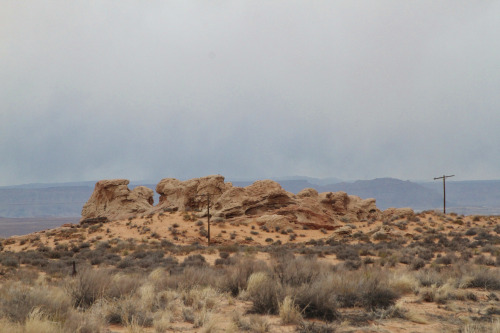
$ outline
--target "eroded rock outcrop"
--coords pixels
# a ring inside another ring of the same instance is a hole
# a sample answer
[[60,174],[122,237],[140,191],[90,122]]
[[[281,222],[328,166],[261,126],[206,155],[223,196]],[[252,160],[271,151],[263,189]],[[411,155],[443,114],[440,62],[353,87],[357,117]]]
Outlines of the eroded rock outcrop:
[[414,216],[414,210],[410,208],[389,208],[383,211],[383,217],[386,218],[390,218],[392,217],[397,218],[401,218],[406,217],[406,218]]
[[382,217],[382,212],[375,206],[375,199],[364,199],[341,192],[330,192],[320,193],[311,188],[302,190],[296,195],[283,189],[279,183],[271,180],[260,180],[247,187],[235,187],[219,175],[205,177],[182,181],[172,178],[166,178],[160,181],[156,187],[156,191],[160,194],[160,203],[156,206],[152,206],[153,191],[145,187],[138,187],[131,191],[128,187],[128,180],[121,179],[115,180],[104,180],[97,183],[93,194],[82,210],[82,219],[105,217],[109,220],[123,218],[140,213],[153,213],[165,210],[196,211],[201,218],[207,211],[207,198],[206,193],[210,195],[211,206],[210,211],[211,215],[218,218],[255,220],[259,224],[279,225],[298,224],[317,229],[322,228],[331,230],[339,227],[348,221],[353,222]]
[[187,210],[197,210],[202,209],[207,206],[207,198],[199,195],[205,194],[209,194],[211,202],[217,201],[222,194],[232,187],[232,183],[224,183],[224,176],[216,175],[182,181],[172,178],[166,178],[161,180],[156,187],[156,192],[160,194],[159,207],[174,208],[182,211]]
[[215,215],[226,218],[236,217],[245,215],[250,216],[258,216],[278,209],[294,203],[294,194],[286,191],[276,182],[269,180],[257,181],[248,187],[232,187],[222,194],[217,201],[215,201],[214,207]]
[[125,179],[116,179],[112,180],[102,180],[96,183],[94,191],[89,199],[82,208],[82,214],[81,223],[88,219],[105,218],[109,220],[117,219],[149,211],[153,208],[153,196],[154,192],[150,189],[141,185],[131,190],[128,187],[129,181]]

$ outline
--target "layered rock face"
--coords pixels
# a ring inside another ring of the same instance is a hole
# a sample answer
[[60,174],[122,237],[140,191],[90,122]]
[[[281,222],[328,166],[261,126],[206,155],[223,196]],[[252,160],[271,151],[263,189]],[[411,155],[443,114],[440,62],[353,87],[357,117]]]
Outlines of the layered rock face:
[[[198,211],[202,217],[207,212],[207,195],[210,195],[210,212],[212,216],[228,219],[255,219],[256,223],[284,227],[290,223],[306,225],[312,228],[322,228],[331,229],[343,222],[353,222],[375,218],[379,219],[387,216],[377,208],[374,199],[364,199],[341,192],[331,192],[319,193],[313,189],[304,189],[296,195],[286,191],[276,182],[269,180],[258,181],[247,187],[234,187],[230,182],[226,183],[223,176],[215,175],[185,181],[169,178],[162,179],[155,188],[160,195],[160,203],[156,206],[152,206],[153,200],[153,191],[145,187],[138,187],[131,191],[128,187],[128,180],[121,179],[115,180],[104,180],[97,183],[93,194],[82,210],[82,220],[92,218],[105,217],[109,220],[123,218],[140,213],[154,213],[167,209],[183,211]],[[386,214],[407,214],[411,212],[402,209],[390,211]]]
[[226,218],[231,218],[241,216],[256,216],[264,214],[295,203],[294,194],[286,191],[276,182],[269,180],[264,180],[256,182],[249,186],[243,188],[239,187],[231,187],[219,197],[214,206],[215,215]]
[[87,219],[106,218],[109,220],[123,218],[140,213],[144,213],[150,211],[153,207],[153,196],[154,192],[150,189],[141,185],[131,190],[128,187],[129,181],[125,179],[116,179],[112,180],[102,180],[96,183],[94,191],[89,199],[83,207],[81,223]]
[[232,183],[224,183],[224,177],[219,175],[214,176],[210,176],[183,181],[172,178],[166,178],[160,181],[156,187],[156,192],[160,194],[159,207],[164,208],[174,208],[182,211],[187,210],[198,210],[207,206],[207,197],[201,195],[209,194],[211,202],[215,202],[223,193],[232,188]]

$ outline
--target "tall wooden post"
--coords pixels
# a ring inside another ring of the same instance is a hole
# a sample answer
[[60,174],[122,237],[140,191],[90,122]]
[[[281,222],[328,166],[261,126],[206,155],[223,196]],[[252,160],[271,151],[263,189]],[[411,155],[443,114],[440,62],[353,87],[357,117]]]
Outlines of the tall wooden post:
[[445,183],[445,179],[448,178],[455,176],[453,175],[447,175],[449,176],[444,175],[441,177],[435,177],[434,180],[441,179],[443,179],[443,213],[446,214],[446,194]]

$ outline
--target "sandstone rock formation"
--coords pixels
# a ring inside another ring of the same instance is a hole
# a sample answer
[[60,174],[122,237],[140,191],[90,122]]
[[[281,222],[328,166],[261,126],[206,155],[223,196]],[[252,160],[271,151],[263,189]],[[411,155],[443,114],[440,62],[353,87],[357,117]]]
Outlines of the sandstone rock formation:
[[411,217],[415,214],[412,208],[389,208],[383,211],[383,216],[384,218],[395,217],[401,218],[406,217]]
[[243,188],[239,187],[231,187],[221,195],[214,205],[214,215],[222,217],[229,218],[246,215],[247,216],[256,216],[273,211],[294,203],[294,194],[286,191],[276,182],[269,180],[256,181],[256,182],[249,186]]
[[109,220],[123,218],[140,213],[153,213],[165,210],[196,211],[201,217],[207,214],[207,200],[206,193],[210,195],[211,206],[210,211],[212,216],[227,219],[244,219],[271,226],[286,226],[290,224],[298,224],[317,229],[322,228],[332,230],[340,227],[346,222],[354,222],[380,218],[387,215],[409,213],[405,210],[393,210],[382,213],[375,205],[375,199],[364,199],[341,192],[331,192],[319,193],[311,188],[302,190],[296,195],[285,190],[278,183],[271,180],[258,181],[247,187],[235,187],[218,174],[184,181],[166,177],[157,184],[156,190],[160,195],[160,203],[153,207],[153,191],[144,187],[138,187],[131,191],[128,187],[128,179],[104,180],[97,183],[93,194],[82,210],[82,220],[99,217],[105,217]]
[[122,218],[140,213],[145,213],[153,208],[153,196],[154,192],[150,189],[141,185],[131,190],[128,187],[129,181],[125,179],[116,179],[112,180],[102,180],[96,183],[94,191],[89,199],[83,207],[81,223],[88,219],[103,218],[110,220]]
[[166,178],[160,181],[156,187],[156,192],[160,194],[159,207],[174,208],[182,211],[187,210],[198,210],[207,206],[207,198],[199,195],[205,194],[209,194],[211,202],[215,202],[223,193],[232,187],[232,183],[225,183],[223,176],[218,175],[214,176],[210,176],[183,181],[172,178]]
[[290,222],[285,216],[273,214],[274,215],[263,215],[257,218],[256,221],[258,225],[262,226],[266,226],[268,229],[273,230],[279,229],[282,230],[286,229],[292,226]]

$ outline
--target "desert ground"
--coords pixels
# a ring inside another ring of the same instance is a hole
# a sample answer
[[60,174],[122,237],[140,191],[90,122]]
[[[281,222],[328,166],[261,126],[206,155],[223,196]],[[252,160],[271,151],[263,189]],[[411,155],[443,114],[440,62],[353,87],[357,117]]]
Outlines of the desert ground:
[[[230,219],[214,218],[210,226],[211,243],[207,242],[207,218],[196,212],[166,211],[102,223],[67,224],[57,228],[1,240],[0,255],[0,332],[351,332],[500,332],[500,217],[447,215],[430,211],[382,220],[369,220],[349,223],[333,230],[313,229],[303,225],[291,225],[285,229],[260,223],[251,217]],[[73,275],[73,261],[77,271]]]

